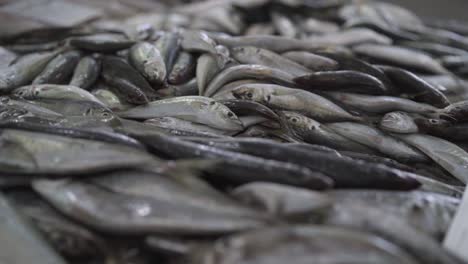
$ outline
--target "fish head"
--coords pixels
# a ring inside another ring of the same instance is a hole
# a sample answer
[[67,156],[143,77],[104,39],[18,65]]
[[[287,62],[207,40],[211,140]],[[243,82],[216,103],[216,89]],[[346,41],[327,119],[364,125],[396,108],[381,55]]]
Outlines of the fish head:
[[12,92],[12,97],[16,98],[31,99],[32,99],[39,94],[39,92],[34,85],[29,85],[31,86],[25,86],[17,88]]
[[319,124],[319,123],[301,114],[295,112],[289,111],[282,111],[282,113],[287,123],[292,127],[296,129],[305,130],[312,130],[316,129]]
[[235,131],[243,129],[243,125],[241,121],[234,112],[232,112],[229,108],[224,105],[213,100],[214,101],[210,101],[209,106],[211,112],[215,113],[216,118],[218,121],[220,126],[219,128],[227,130],[235,130]]
[[380,122],[380,127],[385,130],[398,133],[414,133],[418,132],[418,127],[411,116],[403,112],[391,112],[384,115]]
[[245,86],[241,86],[232,90],[232,93],[235,98],[240,99],[248,100],[262,103],[266,102],[269,95],[262,89],[256,89],[253,87]]

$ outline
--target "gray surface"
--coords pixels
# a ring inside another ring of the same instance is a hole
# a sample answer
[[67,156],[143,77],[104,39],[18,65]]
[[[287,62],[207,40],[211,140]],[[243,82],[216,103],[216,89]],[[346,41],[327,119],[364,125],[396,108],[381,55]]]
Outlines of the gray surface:
[[468,0],[387,0],[387,2],[391,2],[408,8],[420,16],[425,20],[430,19],[435,17],[447,19],[454,19],[468,21]]

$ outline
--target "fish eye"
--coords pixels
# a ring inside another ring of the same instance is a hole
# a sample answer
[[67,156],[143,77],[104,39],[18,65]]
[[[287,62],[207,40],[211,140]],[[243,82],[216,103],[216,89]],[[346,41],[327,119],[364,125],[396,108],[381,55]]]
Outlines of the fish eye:
[[227,113],[228,117],[232,117],[235,115],[231,112],[229,112]]
[[253,98],[253,94],[250,92],[249,92],[246,94],[248,98]]
[[108,117],[111,115],[107,112],[103,112],[102,115],[104,117]]
[[216,103],[215,101],[212,101],[208,104],[213,105],[217,104]]
[[291,120],[293,123],[297,123],[298,121],[298,119],[294,117],[295,118],[291,118]]
[[34,96],[38,96],[39,95],[39,91],[35,90],[37,91],[34,91]]
[[436,119],[429,119],[429,122],[433,124],[434,124],[438,123]]

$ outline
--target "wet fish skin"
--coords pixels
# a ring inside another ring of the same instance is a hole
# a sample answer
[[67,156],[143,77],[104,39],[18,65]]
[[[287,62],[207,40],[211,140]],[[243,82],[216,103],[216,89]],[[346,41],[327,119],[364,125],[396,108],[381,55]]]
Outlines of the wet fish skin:
[[321,150],[311,149],[292,148],[286,145],[275,143],[274,141],[255,138],[247,138],[239,139],[205,139],[197,141],[206,144],[226,149],[260,157],[292,163],[307,167],[311,169],[323,172],[334,180],[336,188],[363,188],[386,189],[395,189],[410,190],[418,187],[419,183],[412,178],[412,174],[407,172],[391,168],[379,163],[362,161],[340,156],[334,153],[325,152]]
[[431,57],[423,53],[405,48],[395,46],[391,46],[372,44],[360,44],[352,48],[354,52],[358,53],[359,55],[368,56],[372,58],[376,59],[380,61],[389,62],[403,67],[407,67],[416,69],[432,73],[447,73],[447,70],[443,68],[440,64]]
[[349,203],[357,203],[377,207],[382,210],[399,217],[405,220],[415,228],[424,232],[430,235],[435,239],[442,240],[449,227],[453,217],[460,203],[460,199],[454,198],[449,196],[421,191],[404,192],[392,191],[354,190],[336,190],[326,192],[334,202],[344,206]]
[[344,71],[329,71],[315,72],[307,75],[296,77],[293,81],[305,90],[313,90],[317,89],[322,90],[343,90],[349,92],[353,92],[369,94],[383,94],[387,93],[387,89],[383,83],[379,79],[367,74],[355,71],[342,70]]
[[445,169],[450,172],[451,175],[465,183],[468,181],[467,173],[468,165],[468,154],[463,149],[452,143],[446,140],[427,135],[417,134],[411,134],[409,135],[397,135],[401,139],[424,153]]
[[[63,213],[70,217],[104,232],[127,235],[134,235],[152,233],[179,235],[192,235],[201,234],[208,235],[223,234],[257,227],[263,225],[263,221],[252,218],[248,218],[244,215],[240,216],[226,215],[193,208],[189,205],[179,204],[173,207],[170,201],[159,200],[148,197],[115,192],[101,186],[84,182],[65,180],[54,181],[48,180],[38,180],[33,183],[33,187],[39,194]],[[79,201],[72,197],[80,197]]]
[[279,53],[296,50],[314,51],[321,46],[308,41],[288,38],[289,37],[262,35],[264,36],[243,36],[235,37],[217,36],[213,36],[214,40],[219,44],[229,47],[252,46],[269,50],[275,52]]
[[178,56],[171,71],[168,76],[168,83],[175,85],[185,83],[191,79],[195,76],[196,63],[195,58],[192,54],[188,53],[189,52],[181,51]]
[[418,133],[419,129],[417,125],[414,121],[412,117],[407,114],[403,112],[391,112],[384,115],[379,123],[379,127],[383,130],[387,131],[391,133],[398,133],[405,134]]
[[373,153],[373,150],[365,146],[358,143],[352,141],[334,132],[325,126],[314,120],[298,113],[293,112],[289,111],[283,111],[281,116],[285,118],[287,123],[300,138],[309,143],[313,143],[327,146],[339,150],[348,150],[367,153]]
[[0,99],[0,108],[11,108],[25,110],[35,116],[57,117],[61,117],[63,115],[59,113],[29,102],[24,100],[16,100],[5,96],[1,96]]
[[147,119],[158,117],[177,117],[185,120],[199,123],[223,130],[233,130],[237,131],[242,129],[242,125],[236,115],[225,106],[210,98],[199,96],[180,96],[182,97],[169,98],[151,102],[145,105],[138,106],[117,114],[122,118]]
[[73,37],[69,40],[69,44],[77,48],[95,52],[113,52],[129,48],[134,44],[134,41],[127,39],[124,35],[115,33],[100,33],[96,34],[88,35],[83,36]]
[[431,105],[415,102],[411,100],[403,98],[391,96],[374,96],[341,92],[327,92],[323,95],[347,106],[371,113],[377,113],[384,114],[393,111],[402,111],[410,113],[416,113],[424,115],[428,115],[437,113],[439,109]]
[[183,84],[179,85],[171,85],[166,88],[160,89],[157,91],[158,95],[162,96],[162,98],[169,97],[179,96],[183,96],[198,95],[199,93],[197,81],[197,78],[194,78],[189,81]]
[[136,167],[157,162],[157,159],[146,152],[140,149],[123,145],[85,139],[71,138],[61,135],[57,135],[13,129],[2,129],[0,139],[3,147],[1,153],[0,163],[2,163],[1,170],[4,173],[18,174],[59,176],[68,175],[98,172],[120,168]]
[[165,80],[167,75],[167,71],[163,56],[157,47],[147,42],[141,42],[132,46],[129,51],[129,60],[132,66],[133,66],[151,83],[158,85],[162,84]]
[[52,52],[28,54],[24,56],[17,60],[14,64],[10,66],[6,69],[0,71],[0,92],[7,93],[18,87],[29,84],[46,66],[48,63],[62,51],[57,50]]
[[397,160],[419,162],[427,162],[429,158],[419,151],[403,142],[383,133],[377,129],[367,125],[349,122],[342,122],[338,123],[330,123],[325,125],[337,133],[343,136],[375,149]]
[[[222,264],[233,262],[241,264],[250,263],[254,264],[269,263],[289,263],[293,264],[308,263],[312,257],[316,263],[344,263],[351,260],[357,263],[399,263],[414,264],[418,262],[401,248],[375,235],[366,232],[337,227],[306,224],[308,225],[293,225],[281,227],[260,228],[256,230],[225,237],[214,242],[210,247],[196,248],[181,262],[196,264],[208,264],[213,259]],[[291,254],[295,255],[291,259]]]
[[283,56],[313,71],[326,71],[337,70],[340,66],[335,60],[309,52],[301,51],[290,51],[288,52],[282,53],[282,57]]
[[[16,211],[12,205],[3,194],[0,194],[0,213],[1,220],[0,231],[3,248],[2,253],[2,261],[9,263],[33,263],[64,264],[67,262],[52,249],[51,249],[47,242],[43,240],[36,230]],[[17,246],[29,249],[25,252],[18,252]]]
[[[202,158],[219,160],[222,165],[214,168],[215,175],[213,179],[222,177],[223,181],[235,184],[242,184],[255,181],[267,181],[281,183],[313,189],[324,189],[329,188],[333,185],[333,181],[329,178],[321,173],[304,168],[295,164],[273,160],[265,159],[254,156],[243,154],[205,145],[182,140],[172,137],[165,136],[161,134],[155,134],[151,136],[135,136],[140,140],[156,151],[174,158]],[[274,174],[268,173],[275,170]]]
[[86,56],[81,58],[77,65],[75,69],[72,77],[70,81],[70,85],[79,87],[86,90],[89,90],[93,84],[97,81],[101,71],[101,62],[99,59],[92,56]]
[[30,100],[45,99],[77,100],[90,101],[98,104],[103,105],[102,102],[93,95],[87,91],[78,87],[69,85],[62,85],[46,84],[36,85],[32,84],[34,85],[30,85],[17,88],[12,92],[12,96],[18,98]]
[[239,65],[230,67],[223,70],[216,75],[210,82],[206,88],[204,95],[207,96],[212,96],[224,85],[229,82],[241,79],[250,78],[263,80],[267,80],[286,85],[290,86],[294,86],[293,80],[294,76],[284,71],[277,69],[265,66],[259,65],[254,65]]
[[337,205],[328,215],[322,223],[329,225],[345,227],[370,232],[379,236],[399,246],[422,262],[427,263],[463,263],[455,257],[440,245],[438,242],[428,235],[411,226],[401,218],[385,212],[378,208],[354,203],[356,204],[347,204],[343,206]]
[[275,121],[279,121],[279,116],[274,111],[267,107],[259,103],[252,101],[247,100],[231,99],[224,100],[218,100],[218,102],[226,106],[238,115],[259,114],[257,115],[263,116],[270,119]]
[[447,106],[439,112],[440,118],[450,121],[458,123],[462,123],[466,121],[468,121],[468,100],[458,102],[454,103]]
[[[320,212],[328,209],[332,205],[332,201],[326,195],[306,189],[279,184],[271,183],[255,183],[255,182],[239,186],[230,192],[230,193],[234,198],[244,203],[278,216],[291,217],[295,218],[305,215],[309,215],[315,212]],[[309,201],[306,203],[303,201]]]
[[170,117],[158,117],[145,120],[144,123],[145,124],[167,129],[176,129],[181,131],[196,132],[205,132],[220,135],[229,135],[235,133],[235,131],[227,131],[214,128],[209,126],[188,121],[183,120],[178,118]]
[[102,76],[105,82],[109,84],[120,97],[130,103],[139,104],[143,104],[155,99],[158,97],[153,89],[147,81],[132,67],[122,59],[112,56],[104,56],[102,60]]
[[232,90],[232,94],[238,99],[251,100],[267,105],[273,109],[293,111],[297,111],[304,114],[309,117],[318,119],[323,121],[344,120],[350,120],[359,121],[361,117],[353,116],[337,105],[325,98],[316,94],[298,89],[294,89],[272,84],[244,84]]
[[416,75],[406,70],[400,68],[388,66],[379,66],[391,80],[399,87],[401,92],[410,94],[413,93],[415,94],[412,99],[423,102],[442,108],[448,106],[450,103],[446,96],[440,91],[436,88]]
[[73,116],[82,116],[95,117],[105,119],[110,119],[115,116],[109,109],[101,104],[97,103],[93,101],[81,100],[75,100],[53,99],[38,99],[33,101],[25,101],[27,102],[50,110],[61,114],[68,117]]
[[164,61],[166,68],[166,73],[170,73],[175,62],[181,47],[180,42],[181,44],[181,35],[177,32],[170,32],[162,35],[155,43],[155,47],[159,50],[162,57]]
[[282,70],[295,76],[300,76],[305,75],[310,73],[310,70],[305,67],[278,54],[268,50],[255,47],[243,46],[241,47],[235,47],[231,49],[231,53],[232,57],[238,61],[243,64],[252,64],[261,65]]
[[204,95],[207,87],[210,82],[222,68],[221,69],[219,65],[216,60],[217,59],[210,54],[202,54],[197,60],[196,72],[196,76],[199,93],[199,95]]
[[79,60],[81,56],[81,52],[72,50],[59,54],[47,64],[43,71],[33,80],[32,84],[61,84],[65,83],[69,79]]
[[382,70],[377,67],[358,58],[352,55],[346,54],[341,54],[336,52],[326,51],[318,52],[316,54],[332,59],[337,62],[339,66],[337,70],[349,70],[356,71],[368,74],[380,80],[385,86],[390,94],[395,94],[397,89],[396,88]]

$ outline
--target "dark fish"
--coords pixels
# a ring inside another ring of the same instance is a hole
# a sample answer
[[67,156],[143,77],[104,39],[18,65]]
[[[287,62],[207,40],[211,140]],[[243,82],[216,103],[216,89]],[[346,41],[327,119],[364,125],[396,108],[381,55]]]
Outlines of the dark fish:
[[71,79],[70,84],[71,85],[79,87],[83,89],[89,90],[94,83],[95,83],[99,76],[101,71],[101,63],[99,59],[92,56],[86,56],[81,59],[75,69],[73,75]]
[[129,48],[134,44],[134,41],[130,40],[122,34],[112,33],[100,33],[98,34],[81,36],[77,37],[72,37],[69,41],[70,45],[82,49],[99,52],[113,52]]
[[266,106],[256,102],[247,100],[231,99],[226,100],[218,100],[219,103],[223,104],[233,111],[236,115],[240,115],[257,114],[265,117],[275,121],[279,121],[279,116],[272,110]]
[[163,34],[155,43],[155,47],[159,50],[166,66],[166,72],[169,73],[171,72],[180,50],[181,46],[181,38],[179,34],[172,32]]
[[324,189],[329,188],[333,185],[333,181],[323,174],[292,163],[270,160],[249,155],[225,150],[218,148],[181,140],[173,137],[166,136],[161,134],[155,135],[149,136],[134,136],[156,152],[175,158],[205,158],[219,160],[222,165],[215,168],[213,172],[217,175],[212,178],[219,179],[236,184],[241,184],[256,181],[267,181],[305,187],[313,189]]
[[138,72],[122,59],[114,56],[104,56],[102,59],[102,68],[103,66],[102,74],[103,78],[118,94],[123,99],[130,103],[139,104],[144,104],[157,98],[154,91],[150,85]]
[[317,72],[295,78],[294,82],[299,85],[302,89],[309,90],[343,90],[349,92],[353,92],[369,94],[383,94],[387,93],[387,89],[383,83],[379,79],[367,74],[355,71],[342,70],[344,71],[327,71]]
[[81,56],[81,53],[77,51],[68,51],[58,55],[53,59],[49,62],[42,72],[33,80],[32,84],[62,84],[68,81],[72,74]]
[[458,102],[454,103],[447,106],[439,112],[440,118],[450,121],[458,123],[462,123],[468,121],[468,100]]
[[216,147],[226,149],[260,157],[296,164],[307,167],[313,170],[321,171],[333,179],[337,188],[365,188],[388,189],[413,189],[418,187],[420,184],[411,177],[411,173],[391,168],[385,165],[373,162],[373,163],[360,160],[355,160],[345,157],[340,157],[334,154],[309,149],[305,150],[296,148],[292,148],[272,141],[254,138],[247,139],[209,139],[198,141]]
[[436,88],[416,75],[406,70],[399,68],[387,66],[381,66],[381,68],[385,73],[399,89],[403,93],[407,94],[413,99],[417,101],[425,102],[440,108],[447,107],[450,103],[445,95]]
[[180,52],[177,58],[171,71],[168,76],[168,83],[176,85],[184,84],[195,76],[196,62],[195,58],[192,54],[182,51],[184,52]]

